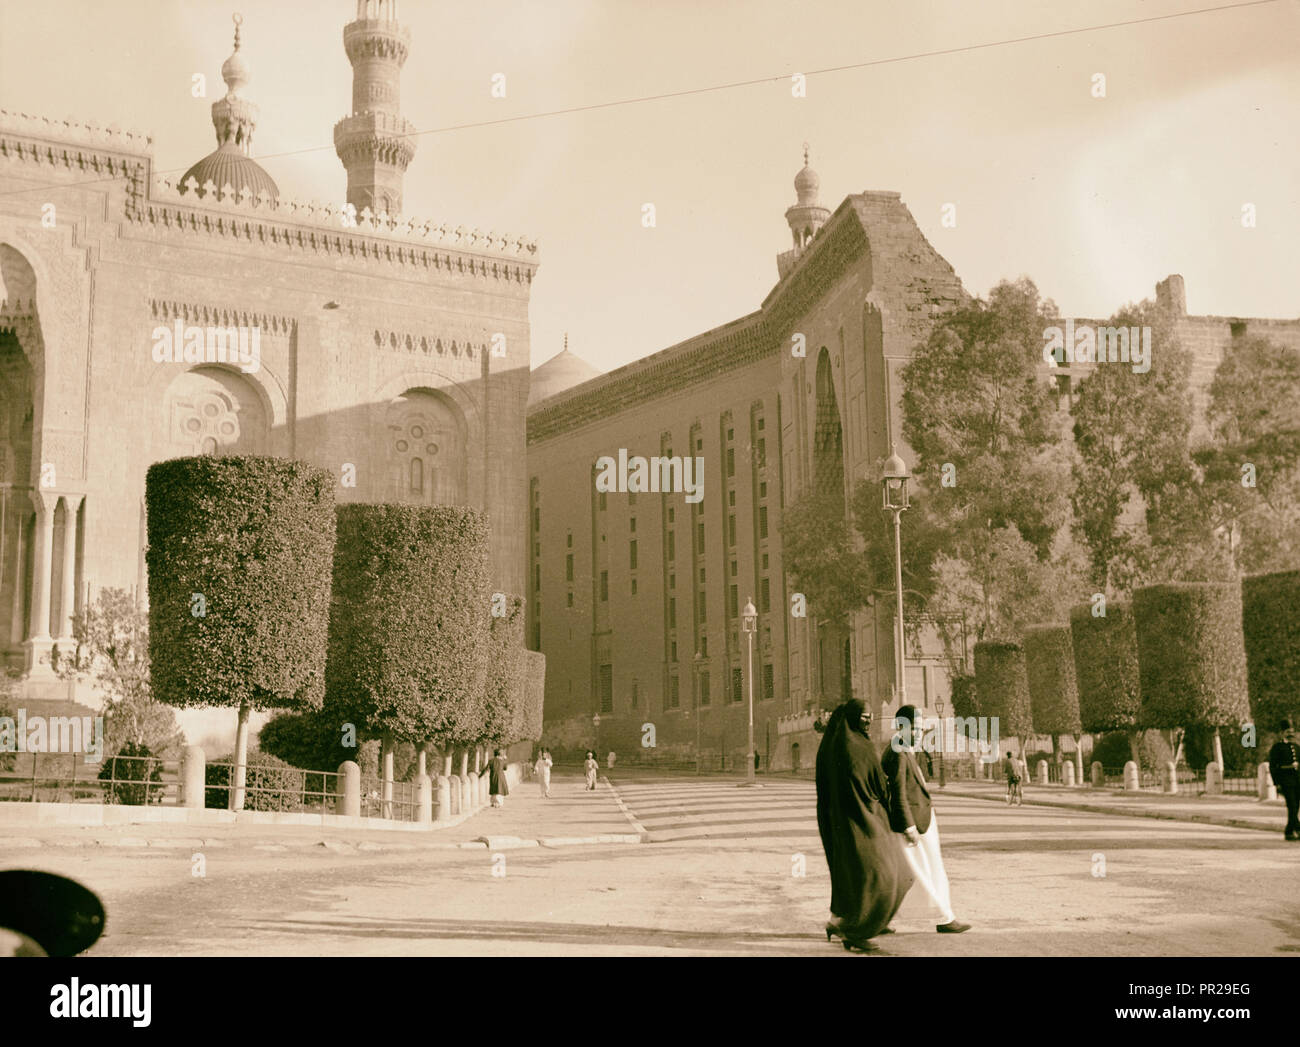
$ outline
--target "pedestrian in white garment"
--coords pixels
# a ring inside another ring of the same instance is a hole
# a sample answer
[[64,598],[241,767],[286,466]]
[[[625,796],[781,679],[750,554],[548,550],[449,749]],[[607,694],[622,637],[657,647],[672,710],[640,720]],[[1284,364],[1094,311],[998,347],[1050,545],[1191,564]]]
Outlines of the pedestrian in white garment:
[[951,906],[949,883],[941,855],[937,818],[932,809],[930,795],[913,749],[917,708],[906,704],[895,715],[895,734],[880,761],[889,783],[890,795],[889,809],[891,828],[903,837],[903,852],[917,884],[925,893],[938,915],[936,930],[940,933],[962,933],[971,927],[957,920]]
[[535,764],[535,770],[539,778],[542,796],[548,798],[550,794],[550,780],[553,761],[549,751],[543,748]]

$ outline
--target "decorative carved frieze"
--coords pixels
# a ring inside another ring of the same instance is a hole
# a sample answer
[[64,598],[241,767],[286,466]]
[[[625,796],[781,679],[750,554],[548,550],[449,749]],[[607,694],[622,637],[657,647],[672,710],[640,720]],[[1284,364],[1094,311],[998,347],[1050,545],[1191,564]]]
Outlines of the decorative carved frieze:
[[478,359],[488,350],[486,342],[475,343],[467,336],[453,336],[375,329],[372,336],[374,346],[382,350],[428,356],[450,356],[455,358]]
[[258,327],[264,332],[286,334],[293,330],[296,321],[291,317],[250,310],[196,303],[167,301],[156,299],[150,299],[151,314],[154,319],[171,322],[179,319],[187,324],[197,326],[229,327],[233,326]]

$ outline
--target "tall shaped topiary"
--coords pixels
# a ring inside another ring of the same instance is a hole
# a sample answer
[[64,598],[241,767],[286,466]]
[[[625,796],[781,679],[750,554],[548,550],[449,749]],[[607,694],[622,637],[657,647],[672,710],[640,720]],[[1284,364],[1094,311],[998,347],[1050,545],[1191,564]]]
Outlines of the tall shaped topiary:
[[1141,695],[1136,637],[1132,608],[1128,601],[1100,601],[1074,607],[1069,614],[1081,728],[1092,734],[1123,730],[1128,737],[1131,759],[1140,765],[1138,718],[1141,705]]
[[1300,570],[1247,576],[1242,583],[1242,624],[1247,663],[1250,707],[1254,722],[1263,731],[1274,731],[1279,719],[1296,717],[1300,712]]
[[540,741],[543,734],[546,656],[540,652],[524,651],[522,655],[523,667],[523,699],[516,711],[513,741]]
[[1234,583],[1175,583],[1138,588],[1133,601],[1142,696],[1140,722],[1145,726],[1179,731],[1193,724],[1215,728],[1215,761],[1224,764],[1217,728],[1242,725],[1249,717],[1246,659],[1242,630],[1241,587]]
[[350,721],[362,736],[385,738],[389,752],[394,741],[436,745],[473,744],[481,739],[489,630],[488,533],[483,513],[467,507],[351,504],[339,507],[332,612],[330,617],[326,712],[339,729]]
[[237,768],[230,799],[233,810],[243,808],[249,713],[254,709],[317,709],[323,700],[334,531],[334,480],[329,473],[302,462],[257,456],[203,457],[179,458],[152,465],[146,475],[150,670],[154,698],[173,706],[233,706],[239,710],[235,754]]
[[974,655],[976,686],[981,716],[997,717],[999,737],[1013,736],[1020,740],[1022,753],[1026,743],[1034,733],[1033,715],[1026,674],[1024,649],[1019,644],[999,641],[981,641],[975,645]]
[[489,746],[508,745],[522,738],[516,734],[520,718],[519,708],[524,704],[524,616],[522,599],[513,595],[493,593],[491,603],[484,708],[484,720],[481,741]]
[[1082,774],[1081,760],[1078,755],[1081,730],[1076,672],[1070,625],[1047,624],[1027,627],[1023,639],[1027,678],[1035,729],[1052,737],[1054,752],[1058,763],[1061,759],[1060,736],[1065,733],[1075,741],[1077,773]]

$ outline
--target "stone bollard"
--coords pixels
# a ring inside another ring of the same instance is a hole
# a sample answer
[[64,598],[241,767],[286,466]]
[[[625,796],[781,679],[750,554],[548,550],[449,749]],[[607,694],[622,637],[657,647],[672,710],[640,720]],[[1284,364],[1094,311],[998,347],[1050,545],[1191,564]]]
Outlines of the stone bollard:
[[490,775],[486,770],[481,776],[479,784],[479,800],[481,805],[485,806],[490,803]]
[[417,822],[424,824],[431,824],[433,820],[433,783],[427,774],[419,774],[415,781],[417,796]]
[[1098,761],[1093,761],[1090,768],[1091,782],[1093,787],[1101,788],[1105,785],[1104,768],[1102,763]]
[[1127,791],[1136,791],[1140,789],[1140,777],[1137,763],[1131,760],[1125,763],[1123,771],[1123,788]]
[[1075,766],[1073,762],[1067,761],[1062,764],[1062,769],[1063,785],[1067,787],[1073,787],[1075,784]]
[[1178,791],[1178,787],[1176,767],[1173,762],[1166,762],[1163,767],[1161,776],[1162,780],[1162,791],[1167,794],[1176,794]]
[[1220,795],[1223,791],[1223,775],[1221,766],[1213,761],[1205,766],[1205,791],[1207,795]]
[[1269,800],[1276,800],[1277,796],[1276,787],[1272,780],[1269,765],[1265,763],[1260,763],[1257,768],[1257,791],[1258,799],[1262,801]]
[[181,805],[187,808],[203,808],[205,804],[205,774],[206,760],[204,752],[200,746],[192,745],[185,748],[182,759],[181,774]]
[[359,765],[352,761],[346,761],[339,765],[338,792],[336,804],[336,814],[349,817],[360,817],[361,809],[361,778]]
[[1036,774],[1038,785],[1048,785],[1050,780],[1049,777],[1049,768],[1046,760],[1040,759],[1037,764],[1036,769]]
[[451,816],[459,816],[462,812],[462,806],[463,792],[461,776],[457,774],[448,775],[449,791],[449,812]]
[[477,792],[476,788],[477,776],[472,770],[461,778],[461,813],[466,814],[472,813],[477,807]]
[[444,821],[449,819],[452,813],[451,806],[451,789],[449,779],[444,775],[439,775],[436,780],[435,794],[436,800],[434,815],[436,821]]

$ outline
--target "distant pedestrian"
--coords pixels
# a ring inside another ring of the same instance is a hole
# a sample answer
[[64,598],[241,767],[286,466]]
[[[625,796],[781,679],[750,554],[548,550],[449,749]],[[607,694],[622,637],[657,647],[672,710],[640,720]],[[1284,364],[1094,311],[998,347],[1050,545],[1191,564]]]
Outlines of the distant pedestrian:
[[1282,738],[1270,749],[1269,766],[1272,780],[1285,799],[1287,818],[1284,833],[1287,841],[1300,841],[1300,818],[1297,813],[1300,808],[1300,746],[1297,742],[1292,722],[1288,719],[1280,723]]
[[509,793],[507,778],[507,770],[508,764],[503,750],[498,748],[489,765],[489,789],[492,807],[503,807],[505,798]]
[[597,776],[599,767],[593,751],[587,750],[584,765],[586,779],[586,789],[593,791],[596,789]]
[[550,795],[550,780],[553,763],[552,757],[547,749],[543,748],[535,764],[535,770],[540,782],[542,796],[547,799]]
[[1022,805],[1023,800],[1022,777],[1020,763],[1014,752],[1008,751],[1004,760],[1004,768],[1007,785],[1006,802],[1010,805]]

